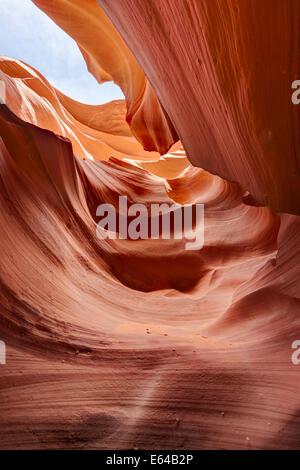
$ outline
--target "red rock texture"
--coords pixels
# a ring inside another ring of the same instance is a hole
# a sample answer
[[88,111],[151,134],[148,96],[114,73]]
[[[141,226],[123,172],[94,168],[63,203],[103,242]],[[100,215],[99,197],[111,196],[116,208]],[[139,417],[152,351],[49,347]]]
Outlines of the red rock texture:
[[291,83],[300,77],[299,44],[300,4],[298,0],[245,0],[209,0],[205,1],[191,0],[115,0],[98,0],[135,55],[168,114],[184,146],[190,160],[193,164],[232,181],[237,181],[249,190],[256,199],[278,211],[300,214],[300,184],[299,163],[300,159],[299,120],[299,107],[291,105]]
[[[298,1],[212,0],[202,2],[171,0],[100,1],[103,11],[96,1],[34,0],[37,4],[77,41],[92,73],[101,81],[113,78],[122,88],[127,100],[94,107],[75,102],[55,89],[38,72],[20,61],[0,57],[0,78],[6,84],[6,104],[0,104],[0,202],[2,218],[0,234],[0,337],[7,345],[7,365],[0,365],[0,448],[177,449],[299,449],[300,435],[299,367],[291,363],[292,342],[300,338],[300,237],[299,196],[299,175],[297,170],[299,109],[290,102],[290,85],[299,65],[296,21],[300,12]],[[205,204],[205,245],[200,251],[185,251],[185,240],[99,240],[96,235],[96,207],[103,202],[117,205],[118,195],[127,195],[129,202],[152,203]]]

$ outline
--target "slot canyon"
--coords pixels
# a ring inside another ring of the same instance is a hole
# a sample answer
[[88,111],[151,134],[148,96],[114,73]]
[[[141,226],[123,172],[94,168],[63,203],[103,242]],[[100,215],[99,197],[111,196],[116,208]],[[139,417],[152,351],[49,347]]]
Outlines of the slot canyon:
[[[0,204],[1,208],[0,319],[0,339],[6,344],[6,364],[0,364],[0,449],[300,449],[300,366],[292,362],[293,342],[300,339],[300,106],[291,101],[293,81],[300,79],[300,1],[292,0],[33,0],[34,4],[75,40],[90,72],[100,84],[113,81],[119,86],[126,98],[98,105],[81,103],[56,88],[37,69],[19,59],[0,55],[0,83],[5,91],[0,104]],[[131,204],[153,204],[204,205],[204,246],[198,250],[185,250],[185,239],[130,239],[97,237],[97,206],[110,203],[117,208],[119,197],[125,195]]]

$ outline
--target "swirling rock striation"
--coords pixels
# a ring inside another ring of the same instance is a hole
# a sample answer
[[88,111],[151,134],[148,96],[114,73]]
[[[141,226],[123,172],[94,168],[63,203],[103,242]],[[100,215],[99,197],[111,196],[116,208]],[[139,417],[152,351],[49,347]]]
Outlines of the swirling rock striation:
[[[202,1],[100,1],[103,11],[96,1],[34,0],[39,6],[77,41],[91,71],[99,81],[114,79],[122,88],[127,99],[96,107],[78,103],[58,91],[37,71],[20,61],[1,56],[0,79],[5,82],[6,103],[0,104],[0,202],[2,218],[0,237],[0,338],[7,344],[7,365],[1,366],[0,397],[1,448],[190,449],[252,449],[299,448],[300,432],[299,371],[291,361],[291,343],[300,336],[300,242],[299,198],[298,175],[296,170],[298,113],[284,98],[282,87],[298,66],[288,45],[296,44],[294,22],[298,12],[297,2],[272,2],[271,20],[267,15],[268,2]],[[146,240],[98,239],[96,209],[100,203],[118,204],[118,195],[126,195],[130,203],[205,204],[205,244],[202,250],[187,251],[184,240],[150,239]],[[282,43],[267,41],[276,27],[280,30]],[[278,77],[275,73],[285,65],[287,71]]]

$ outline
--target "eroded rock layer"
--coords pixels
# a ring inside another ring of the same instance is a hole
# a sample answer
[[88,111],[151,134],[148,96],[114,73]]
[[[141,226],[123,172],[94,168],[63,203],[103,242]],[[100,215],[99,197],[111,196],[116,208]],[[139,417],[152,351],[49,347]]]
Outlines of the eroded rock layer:
[[248,189],[256,199],[278,211],[300,214],[300,183],[299,162],[300,158],[299,109],[291,103],[291,83],[300,77],[299,43],[300,5],[299,0],[251,0],[247,1],[233,0],[187,0],[136,0],[122,1],[99,0],[98,3],[102,6],[134,53],[172,121],[192,163],[227,179],[238,182]]

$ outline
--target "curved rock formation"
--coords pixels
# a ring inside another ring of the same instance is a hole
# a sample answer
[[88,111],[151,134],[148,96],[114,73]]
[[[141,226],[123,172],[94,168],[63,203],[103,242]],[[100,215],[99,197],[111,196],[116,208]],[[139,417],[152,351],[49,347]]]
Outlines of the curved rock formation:
[[[33,1],[77,41],[91,71],[99,81],[114,79],[122,88],[127,99],[93,107],[77,102],[59,92],[38,72],[21,61],[0,57],[0,79],[5,83],[6,99],[0,106],[0,202],[2,218],[0,237],[0,337],[7,345],[7,363],[1,367],[0,406],[1,448],[190,449],[256,449],[299,448],[300,432],[299,368],[291,361],[293,341],[300,339],[300,239],[299,192],[297,163],[299,130],[296,126],[300,116],[283,87],[297,70],[296,51],[287,47],[297,43],[295,20],[299,11],[297,2],[271,0],[262,2],[158,0],[99,1],[116,29],[95,0],[37,0]],[[98,239],[96,209],[102,202],[118,206],[118,196],[127,196],[129,203],[205,204],[205,244],[201,250],[185,250],[185,239]],[[280,31],[282,44],[275,36],[269,41],[276,28]]]

